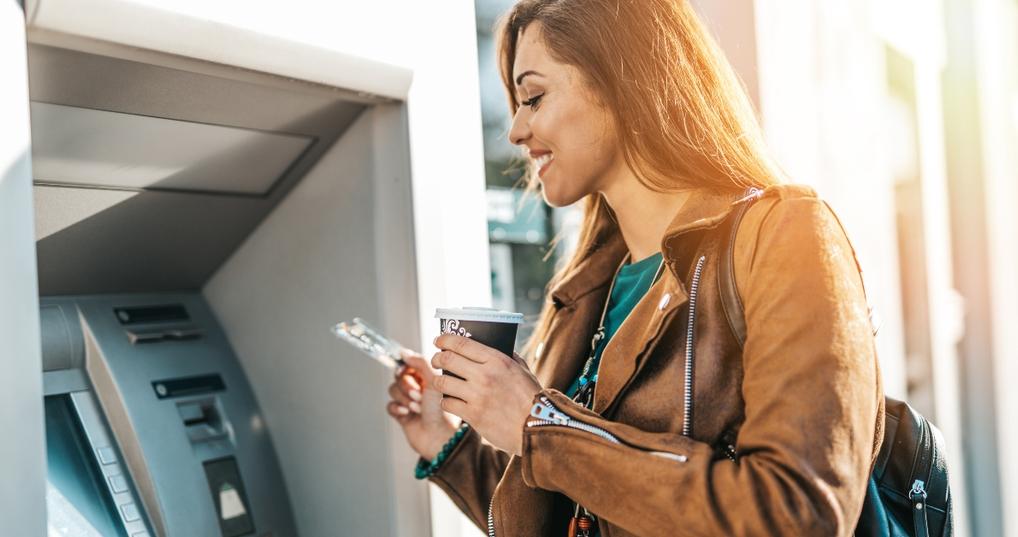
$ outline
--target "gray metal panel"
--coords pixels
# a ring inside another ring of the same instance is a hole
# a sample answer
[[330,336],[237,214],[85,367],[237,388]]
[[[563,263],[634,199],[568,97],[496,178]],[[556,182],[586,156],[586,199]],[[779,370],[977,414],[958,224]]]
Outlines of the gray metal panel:
[[[407,110],[406,105],[377,105],[370,113],[374,123],[372,153],[375,176],[375,243],[384,246],[377,248],[375,254],[379,283],[379,328],[408,345],[421,340],[418,296],[415,217],[414,213]],[[419,456],[406,446],[400,426],[393,420],[387,420],[390,449],[390,478],[394,486],[392,497],[394,525],[393,534],[402,537],[430,536],[431,506],[426,494],[404,469],[412,468]]]
[[[223,325],[257,392],[282,462],[302,536],[308,537],[417,535],[397,532],[397,484],[422,496],[421,485],[412,478],[412,459],[395,466],[389,453],[394,445],[406,446],[399,432],[391,429],[384,408],[391,373],[334,337],[328,329],[331,323],[361,315],[408,346],[418,339],[416,297],[406,133],[398,105],[383,124],[375,108],[364,114],[311,172],[256,230],[206,285],[204,294]],[[387,304],[393,311],[384,315],[380,308]],[[398,504],[409,511],[417,505]]]
[[[54,295],[130,292],[157,292],[197,289],[256,225],[272,206],[267,201],[238,197],[160,192],[141,192],[122,200],[120,192],[40,186],[35,186],[37,214],[40,230],[50,221],[61,221],[66,216],[65,207],[78,203],[80,212],[91,215],[70,225],[60,222],[60,230],[39,240],[37,244],[40,293],[45,296]],[[119,201],[108,207],[108,198],[114,198]]]
[[43,373],[44,396],[56,395],[80,391],[86,391],[92,388],[83,369],[65,369],[61,370],[48,371]]
[[42,349],[43,371],[53,371],[83,368],[85,355],[83,338],[76,308],[70,304],[48,304],[40,307],[40,322]]
[[212,64],[191,62],[176,68],[30,43],[28,49],[30,93],[34,101],[163,118],[276,132],[303,134],[314,132],[341,131],[349,124],[334,124],[324,114],[338,102],[358,110],[364,108],[364,103],[355,102],[343,91]]
[[[257,534],[272,532],[273,537],[291,537],[296,535],[288,497],[271,440],[248,382],[214,317],[199,295],[117,295],[43,299],[43,305],[77,306],[81,314],[86,352],[86,370],[157,535],[166,537],[218,534],[218,521],[201,462],[225,456],[235,456],[242,475]],[[202,339],[132,345],[113,311],[114,307],[170,304],[184,304],[193,324],[205,330]],[[211,399],[227,424],[228,436],[205,443],[193,443],[188,436],[178,406],[178,402]],[[227,389],[215,393],[164,399],[157,398],[152,381],[218,373]]]
[[149,189],[265,195],[314,141],[312,137],[128,114],[38,102],[33,102],[31,109],[35,134],[33,138],[33,168],[36,182],[124,189]]
[[0,428],[4,440],[0,446],[0,532],[23,537],[41,537],[46,535],[45,512],[45,455],[39,330],[38,307],[33,240],[33,214],[31,202],[31,173],[27,78],[25,60],[24,14],[18,2],[0,1],[0,115],[3,123],[0,129]]
[[[286,171],[266,196],[171,192],[143,189],[126,191],[40,185],[35,187],[38,230],[39,291],[43,296],[135,292],[161,292],[199,289],[260,221],[315,164],[321,156],[363,111],[364,104],[347,100],[349,96],[341,91],[217,66],[201,65],[201,73],[38,45],[29,46],[30,85],[32,101],[306,137],[317,140]],[[233,163],[218,163],[244,170],[249,159],[235,158]]]

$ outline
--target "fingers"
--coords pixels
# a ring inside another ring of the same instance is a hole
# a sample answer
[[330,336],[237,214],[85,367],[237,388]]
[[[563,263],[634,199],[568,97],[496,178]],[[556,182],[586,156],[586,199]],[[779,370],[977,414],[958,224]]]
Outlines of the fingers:
[[408,393],[404,392],[398,383],[391,383],[388,389],[388,392],[391,399],[398,404],[405,406],[409,404],[412,400]]
[[415,390],[409,391],[405,391],[398,383],[394,383],[389,386],[388,392],[394,403],[407,408],[414,413],[420,413],[421,409],[420,402],[420,393]]
[[400,405],[394,401],[392,401],[387,404],[386,409],[387,413],[401,423],[407,421],[412,415],[408,408]]
[[425,357],[415,353],[404,353],[403,356],[404,361],[408,367],[416,371],[421,377],[426,384],[435,373],[434,370],[430,367],[429,362]]
[[418,400],[419,397],[413,397],[413,392],[417,392],[418,396],[423,388],[419,371],[406,367],[400,367],[396,373],[396,382],[404,392]]
[[453,351],[440,351],[434,355],[431,361],[432,367],[450,372],[466,380],[477,378],[483,366]]
[[469,359],[475,362],[483,364],[492,360],[496,360],[508,358],[502,353],[494,349],[469,338],[453,334],[444,334],[435,339],[435,345],[441,350],[445,350],[452,351]]
[[441,406],[443,411],[451,413],[466,420],[466,414],[468,410],[467,404],[463,400],[453,397],[447,397],[442,400]]
[[439,375],[434,378],[432,384],[434,388],[445,396],[465,400],[470,400],[471,389],[467,381],[448,375]]

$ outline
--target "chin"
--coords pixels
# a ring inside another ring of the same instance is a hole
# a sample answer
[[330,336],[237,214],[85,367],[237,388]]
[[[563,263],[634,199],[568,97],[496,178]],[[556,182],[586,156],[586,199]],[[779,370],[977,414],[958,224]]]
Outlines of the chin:
[[553,188],[549,189],[547,184],[541,181],[541,191],[544,201],[550,206],[556,208],[561,208],[569,206],[575,203],[585,196],[570,192],[562,192]]

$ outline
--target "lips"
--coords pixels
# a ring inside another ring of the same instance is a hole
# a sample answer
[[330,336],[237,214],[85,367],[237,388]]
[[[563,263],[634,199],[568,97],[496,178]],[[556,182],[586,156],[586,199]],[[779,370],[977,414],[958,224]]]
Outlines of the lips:
[[547,153],[539,156],[535,158],[535,162],[538,167],[538,175],[542,177],[547,171],[554,162],[554,155],[551,153]]

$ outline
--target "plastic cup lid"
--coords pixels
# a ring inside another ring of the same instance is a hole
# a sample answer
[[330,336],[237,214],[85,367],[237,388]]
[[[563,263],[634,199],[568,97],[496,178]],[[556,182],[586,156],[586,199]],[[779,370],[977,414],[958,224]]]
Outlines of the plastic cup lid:
[[463,307],[459,308],[440,308],[436,309],[435,318],[442,319],[455,319],[463,321],[497,322],[502,323],[513,323],[517,324],[522,323],[524,316],[522,313],[517,313],[485,307]]

